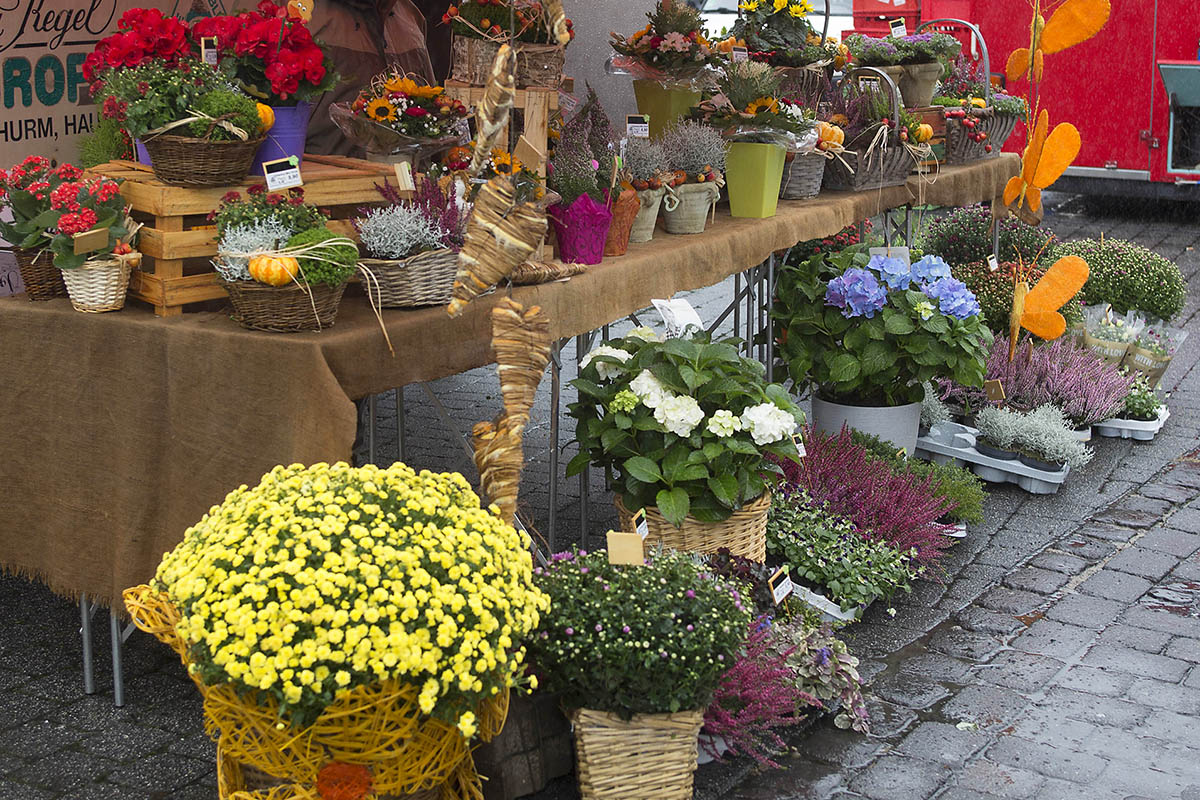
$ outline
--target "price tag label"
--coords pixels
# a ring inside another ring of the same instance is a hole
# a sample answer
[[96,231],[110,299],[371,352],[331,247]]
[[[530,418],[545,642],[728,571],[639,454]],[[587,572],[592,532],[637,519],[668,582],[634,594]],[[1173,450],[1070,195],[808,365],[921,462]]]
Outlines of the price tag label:
[[994,253],[987,256],[987,264],[989,271],[996,272],[999,268],[998,261]]
[[738,46],[734,46],[731,50],[731,61],[734,63],[744,62],[749,59],[748,50],[746,47]]
[[650,134],[649,115],[632,114],[626,116],[626,135],[630,138],[649,138]]
[[869,248],[869,256],[880,255],[889,258],[898,258],[904,261],[906,265],[911,265],[911,254],[908,247],[893,246],[895,247],[875,247]]
[[219,53],[217,37],[212,36],[208,37],[201,37],[200,41],[201,55],[201,60],[206,64],[213,66],[217,66]]
[[635,531],[639,536],[641,540],[645,540],[649,533],[648,525],[644,508],[638,510],[633,516],[631,520]]
[[800,433],[794,433],[792,438],[797,450],[798,456],[800,458],[806,457],[806,450]]
[[415,191],[416,188],[412,173],[410,162],[400,162],[393,165],[398,187],[400,191]]
[[610,564],[644,565],[644,546],[642,538],[636,533],[609,531],[607,535],[607,551]]
[[693,327],[700,331],[704,331],[704,324],[696,311],[686,299],[677,298],[668,300],[652,299],[652,304],[659,313],[664,322],[666,338],[677,338],[690,335],[689,330]]
[[768,583],[771,590],[773,602],[777,606],[783,602],[788,596],[792,594],[795,588],[786,567],[781,567],[769,578]]
[[900,38],[907,36],[907,32],[905,20],[901,18],[889,21],[890,32],[893,37]]
[[73,247],[75,255],[83,255],[107,247],[109,242],[109,228],[99,228],[73,235]]
[[857,80],[860,91],[864,92],[878,90],[881,88],[881,80],[878,76],[870,75],[860,75]]
[[989,379],[984,382],[984,386],[987,397],[990,402],[998,403],[1003,401],[1006,397],[1005,391],[1001,380],[997,379]]
[[302,181],[299,166],[299,159],[295,156],[288,157],[263,163],[263,171],[268,191],[272,192],[293,187],[302,186]]

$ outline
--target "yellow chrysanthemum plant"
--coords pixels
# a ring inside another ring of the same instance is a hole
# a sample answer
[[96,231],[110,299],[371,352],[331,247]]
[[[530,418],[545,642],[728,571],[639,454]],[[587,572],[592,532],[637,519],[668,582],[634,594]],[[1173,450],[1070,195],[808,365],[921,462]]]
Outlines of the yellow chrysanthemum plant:
[[[282,779],[313,786],[322,767],[360,764],[374,775],[377,793],[413,791],[443,782],[469,757],[468,741],[478,733],[491,737],[503,722],[509,690],[525,683],[523,642],[549,607],[548,598],[533,583],[529,538],[486,509],[461,473],[417,472],[400,462],[387,468],[321,464],[277,466],[254,488],[239,487],[186,533],[183,541],[163,558],[152,584],[125,592],[135,622],[176,647],[205,698],[206,720],[222,751]],[[406,757],[447,761],[422,772],[389,762],[404,748],[390,747],[380,738],[425,737],[419,752]],[[242,729],[256,724],[271,753],[256,758]],[[245,720],[227,716],[240,702],[245,705]],[[349,747],[346,738],[368,743]]]

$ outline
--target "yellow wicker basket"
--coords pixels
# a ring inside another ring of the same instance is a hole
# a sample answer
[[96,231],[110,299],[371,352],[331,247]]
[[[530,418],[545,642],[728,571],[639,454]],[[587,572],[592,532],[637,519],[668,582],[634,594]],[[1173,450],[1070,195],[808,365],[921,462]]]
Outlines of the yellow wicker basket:
[[[702,522],[689,515],[685,519],[682,527],[678,528],[663,517],[656,507],[645,508],[649,534],[646,539],[648,546],[661,543],[664,548],[683,551],[711,553],[726,547],[732,554],[760,562],[765,561],[767,519],[771,502],[770,491],[765,493],[733,513],[728,519],[718,522]],[[636,510],[627,510],[620,495],[614,495],[614,501],[623,530],[632,530],[632,517]]]
[[698,737],[704,714],[702,710],[665,714],[636,715],[629,721],[622,720],[614,714],[579,708],[570,714],[575,734],[579,786],[583,800],[690,800],[693,796],[693,777],[697,765]]

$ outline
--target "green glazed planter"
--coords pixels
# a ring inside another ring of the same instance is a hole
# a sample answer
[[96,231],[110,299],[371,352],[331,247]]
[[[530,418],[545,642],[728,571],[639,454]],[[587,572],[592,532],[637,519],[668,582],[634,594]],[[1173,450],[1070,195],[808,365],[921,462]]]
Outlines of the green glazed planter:
[[726,179],[732,217],[755,218],[765,218],[775,216],[786,154],[785,148],[779,145],[747,142],[733,142],[730,146],[726,161]]
[[674,88],[667,88],[655,81],[635,79],[633,85],[638,112],[649,117],[649,131],[651,139],[658,139],[666,128],[685,115],[689,110],[700,102],[701,97],[700,92]]

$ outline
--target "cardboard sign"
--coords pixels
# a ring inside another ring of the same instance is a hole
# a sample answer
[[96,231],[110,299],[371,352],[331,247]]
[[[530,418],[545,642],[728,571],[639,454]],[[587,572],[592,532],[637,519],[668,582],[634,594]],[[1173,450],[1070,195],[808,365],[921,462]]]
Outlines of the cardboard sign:
[[990,272],[995,272],[999,269],[999,265],[995,254],[990,254],[987,258],[987,265]]
[[889,258],[898,258],[903,260],[906,265],[911,265],[911,255],[908,247],[893,246],[895,247],[873,247],[868,250],[870,256],[880,255]]
[[302,185],[302,181],[299,166],[299,159],[295,156],[289,156],[284,158],[263,162],[263,171],[266,183],[267,189],[272,192]]
[[9,252],[0,251],[0,297],[14,295],[24,291],[24,285],[18,268],[15,259]]
[[777,606],[781,604],[794,590],[794,586],[786,567],[780,567],[768,580],[768,584],[771,590],[773,602]]
[[738,46],[734,46],[731,50],[731,62],[736,63],[744,62],[749,59],[748,50],[746,47]]
[[400,162],[393,165],[398,187],[400,191],[415,191],[415,184],[412,173],[410,162]]
[[889,21],[890,32],[892,36],[898,38],[902,38],[908,36],[907,32],[905,20],[902,18]]
[[645,540],[649,533],[648,523],[646,519],[645,508],[638,510],[631,519],[634,529],[639,536],[641,540]]
[[208,65],[214,66],[218,65],[219,50],[217,37],[214,36],[210,37],[201,37],[200,41],[201,55],[201,60]]
[[985,381],[984,386],[988,400],[995,403],[1002,402],[1006,397],[1002,382],[1000,379],[990,379]]
[[626,116],[626,135],[630,138],[649,138],[650,134],[649,115],[632,114]]
[[99,228],[73,235],[74,255],[84,255],[107,247],[109,242],[109,228]]
[[643,538],[636,533],[609,531],[607,535],[607,551],[610,564],[644,565]]

